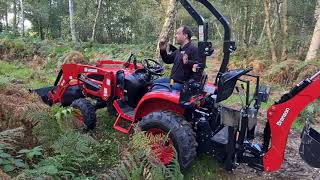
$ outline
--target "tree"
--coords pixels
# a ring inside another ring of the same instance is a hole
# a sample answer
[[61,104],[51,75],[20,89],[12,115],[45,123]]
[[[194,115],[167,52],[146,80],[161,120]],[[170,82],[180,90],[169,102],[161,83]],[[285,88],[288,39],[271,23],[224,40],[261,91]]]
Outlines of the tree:
[[72,39],[72,41],[76,42],[77,41],[75,29],[74,13],[74,2],[73,0],[69,0],[69,13],[70,23],[70,27]]
[[[7,19],[8,15],[8,2],[4,0],[0,0],[0,19],[3,19],[5,24],[6,30],[8,26],[8,17]],[[2,22],[2,27],[3,29],[4,25]]]
[[99,0],[97,10],[96,16],[94,22],[92,33],[91,41],[94,41],[95,40],[95,36],[97,23],[100,13],[101,6],[102,2],[102,0]]
[[13,7],[13,12],[14,10],[13,14],[14,12],[13,21],[13,31],[15,35],[17,31],[17,5],[16,0],[13,0],[13,4],[14,2]]
[[169,33],[173,26],[175,18],[177,11],[177,0],[170,0],[167,9],[166,18],[163,25],[162,30],[161,30],[158,42],[156,53],[156,57],[159,57],[159,53],[160,51],[159,47],[159,43],[161,39],[165,39],[167,42],[169,39]]
[[316,9],[315,14],[317,18],[317,21],[315,26],[314,31],[311,42],[306,58],[306,61],[312,61],[317,59],[318,58],[317,54],[318,55],[320,48],[320,13],[318,15],[318,12],[320,12],[320,4],[320,0],[318,0],[318,5]]
[[6,25],[6,29],[7,31],[9,26],[8,23],[8,3],[9,2],[5,1],[5,19]]
[[23,0],[20,0],[21,15],[22,27],[22,35],[23,37],[25,32],[25,28],[24,21],[25,21],[24,14],[24,5]]
[[283,0],[283,43],[281,59],[282,61],[287,60],[288,56],[288,44],[289,46],[288,41],[289,41],[288,36],[289,36],[288,31],[289,26],[288,23],[288,0]]
[[277,62],[277,58],[276,53],[275,44],[273,40],[271,28],[270,11],[269,13],[270,5],[270,0],[265,0],[263,1],[264,5],[264,9],[266,21],[266,32],[268,37],[270,49],[272,57],[272,61],[275,62]]

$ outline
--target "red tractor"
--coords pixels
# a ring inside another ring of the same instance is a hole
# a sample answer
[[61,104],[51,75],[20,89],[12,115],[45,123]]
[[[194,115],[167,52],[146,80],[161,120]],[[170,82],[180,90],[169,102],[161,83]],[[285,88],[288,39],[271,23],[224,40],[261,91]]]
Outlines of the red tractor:
[[[138,65],[136,56],[132,54],[127,62],[110,60],[98,61],[96,66],[76,64],[64,64],[53,87],[41,88],[34,91],[42,97],[43,101],[50,105],[60,103],[64,106],[71,106],[79,110],[78,119],[89,129],[95,128],[96,122],[95,109],[107,107],[108,111],[118,115],[113,128],[127,135],[137,122],[142,130],[153,134],[164,135],[168,134],[168,140],[161,146],[157,147],[157,155],[163,164],[168,165],[173,159],[176,151],[181,169],[185,170],[195,158],[197,154],[204,153],[211,155],[224,164],[227,171],[235,168],[237,163],[245,163],[254,168],[264,171],[274,171],[279,169],[284,159],[285,149],[290,128],[295,119],[303,109],[320,95],[320,71],[297,85],[288,93],[283,96],[269,108],[263,137],[264,141],[260,144],[253,144],[255,128],[257,124],[257,115],[262,102],[267,102],[270,91],[268,87],[260,85],[259,76],[250,74],[251,68],[244,70],[228,70],[229,56],[236,49],[235,42],[231,40],[231,30],[227,21],[208,0],[197,0],[203,5],[221,22],[225,30],[223,52],[224,54],[222,64],[215,80],[214,84],[207,83],[207,77],[204,73],[200,82],[192,80],[185,83],[181,92],[172,90],[170,86],[165,86],[161,89],[153,90],[153,86],[160,86],[152,82],[156,78],[164,74],[164,69],[157,61],[149,59],[142,60],[142,65]],[[300,153],[304,160],[313,167],[320,168],[320,134],[307,125],[303,132]],[[183,6],[196,21],[199,26],[198,56],[204,60],[213,53],[212,44],[208,40],[208,24],[202,16],[195,9],[188,0],[179,0]],[[245,92],[245,102],[240,110],[223,106],[221,102],[229,98],[235,90],[239,90],[237,84],[240,81]],[[254,94],[250,94],[250,79],[256,83]],[[88,98],[96,100],[94,105]]]

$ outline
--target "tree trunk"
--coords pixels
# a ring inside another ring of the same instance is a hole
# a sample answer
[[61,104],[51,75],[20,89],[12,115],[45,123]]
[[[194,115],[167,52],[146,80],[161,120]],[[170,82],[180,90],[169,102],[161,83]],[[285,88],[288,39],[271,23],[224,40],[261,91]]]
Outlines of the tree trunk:
[[315,11],[315,15],[314,17],[316,20],[319,15],[320,17],[320,0],[318,0],[317,3],[316,10]]
[[264,24],[264,25],[260,35],[258,44],[260,45],[261,44],[263,39],[264,39],[263,36],[264,36],[267,22],[265,19]]
[[[254,21],[253,16],[252,16],[250,24],[250,30],[248,44],[250,45],[253,41],[253,27]],[[255,38],[254,43],[256,43],[256,39]]]
[[37,21],[38,25],[38,33],[40,37],[41,40],[44,40],[44,36],[43,27],[42,23],[39,17],[38,18],[38,23]]
[[22,36],[24,37],[25,28],[24,21],[25,20],[24,17],[24,7],[23,0],[20,0],[21,14],[21,16],[22,20],[21,18],[22,24]]
[[318,15],[317,21],[315,26],[313,35],[309,49],[306,57],[306,61],[313,61],[317,59],[318,58],[317,54],[318,55],[320,48],[320,15]]
[[244,9],[244,19],[245,23],[242,24],[244,24],[243,28],[242,39],[243,44],[244,42],[245,47],[247,47],[247,41],[246,43],[247,38],[246,40],[247,34],[248,19],[247,17],[248,15],[248,6],[246,5]]
[[73,42],[76,42],[77,41],[75,29],[74,14],[74,0],[69,0],[69,11],[70,23],[70,27],[72,39]]
[[98,19],[100,15],[100,11],[102,2],[102,0],[99,0],[98,5],[98,7],[96,15],[93,26],[92,34],[91,39],[91,41],[95,41],[96,28]]
[[275,62],[277,62],[277,59],[275,46],[272,36],[270,21],[270,17],[269,8],[270,0],[265,0],[263,1],[264,5],[264,9],[266,18],[266,32],[269,40],[269,44],[272,57],[272,61]]
[[213,24],[217,31],[216,31],[218,34],[221,40],[222,38],[223,40],[223,37],[219,29],[219,27],[217,23],[213,23]]
[[165,21],[160,34],[157,47],[156,53],[156,57],[158,57],[159,59],[160,56],[159,51],[160,53],[159,44],[159,43],[161,39],[165,39],[167,42],[169,39],[169,33],[173,26],[175,18],[177,11],[177,0],[170,0],[168,6],[167,10],[166,17]]
[[289,27],[288,22],[288,0],[283,0],[283,43],[281,59],[283,61],[287,60],[288,56],[288,42],[289,44],[288,35],[288,25]]
[[249,33],[251,21],[251,10],[250,3],[253,3],[248,1],[247,0],[246,5],[244,9],[244,19],[245,21],[244,25],[243,40],[245,47],[248,47],[249,43],[249,35],[250,35]]
[[277,8],[276,13],[277,18],[278,22],[278,24],[280,31],[282,29],[281,22],[281,12],[282,2],[283,4],[282,0],[281,1],[277,0],[276,1],[277,5],[276,6],[276,10]]
[[8,23],[8,2],[5,2],[5,19],[6,25],[6,29],[7,31],[9,26]]
[[17,7],[16,0],[13,0],[14,5],[13,6],[13,12],[14,10],[13,14],[14,12],[13,21],[13,31],[15,35],[17,31]]
[[172,42],[174,44],[176,44],[176,40],[175,35],[176,33],[177,23],[178,22],[174,21],[173,31]]

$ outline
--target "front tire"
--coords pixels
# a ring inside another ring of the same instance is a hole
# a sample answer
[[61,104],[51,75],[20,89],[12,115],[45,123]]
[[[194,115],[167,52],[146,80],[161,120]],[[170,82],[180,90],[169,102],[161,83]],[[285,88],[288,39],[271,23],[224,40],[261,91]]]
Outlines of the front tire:
[[81,122],[83,127],[84,124],[88,130],[93,130],[96,126],[96,114],[95,107],[86,99],[80,98],[82,99],[78,99],[72,102],[71,107],[73,107],[75,110],[74,115],[78,124],[81,126]]
[[[139,125],[142,131],[146,131],[148,133],[156,134],[163,133],[165,134],[170,133],[168,142],[172,142],[178,156],[178,160],[180,168],[183,173],[192,163],[196,156],[196,152],[197,144],[194,131],[192,129],[190,124],[181,116],[179,116],[172,112],[164,111],[157,111],[159,112],[154,112],[144,117],[141,121]],[[158,158],[165,166],[173,160],[174,156],[170,156],[165,157],[168,153],[168,149],[163,150],[162,154],[157,155]]]

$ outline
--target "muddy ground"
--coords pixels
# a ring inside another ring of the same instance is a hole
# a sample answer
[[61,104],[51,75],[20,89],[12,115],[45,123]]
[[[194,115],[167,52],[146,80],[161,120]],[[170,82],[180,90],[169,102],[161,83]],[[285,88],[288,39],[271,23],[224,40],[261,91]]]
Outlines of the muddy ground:
[[[301,143],[300,133],[292,129],[289,135],[285,154],[285,158],[280,170],[276,172],[271,173],[259,172],[249,167],[244,164],[239,165],[239,167],[230,175],[230,179],[293,179],[302,180],[300,179],[320,180],[320,169],[313,168],[306,164],[299,154],[299,147]],[[259,136],[258,141],[262,143],[262,136],[264,124],[263,123],[261,115],[257,135]]]

